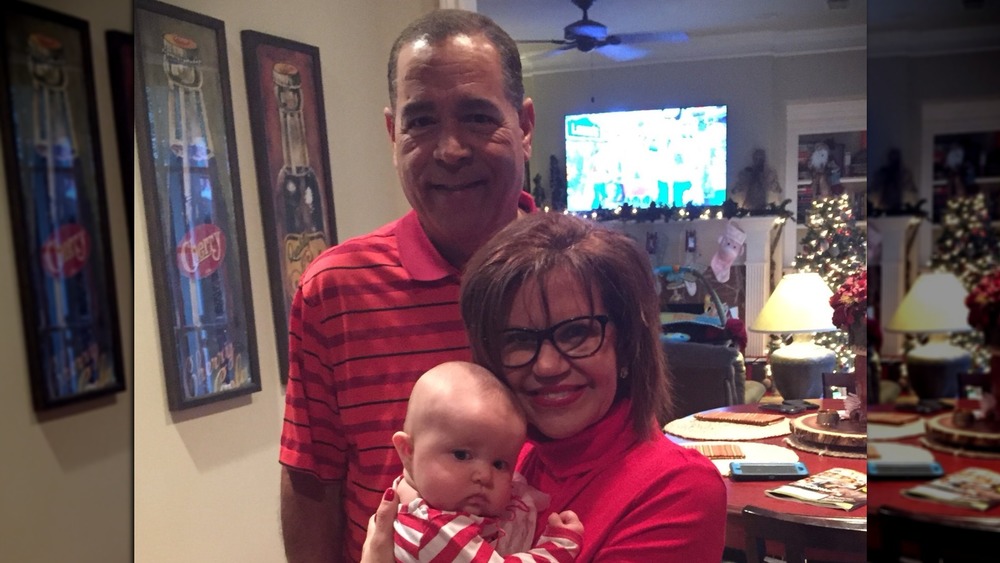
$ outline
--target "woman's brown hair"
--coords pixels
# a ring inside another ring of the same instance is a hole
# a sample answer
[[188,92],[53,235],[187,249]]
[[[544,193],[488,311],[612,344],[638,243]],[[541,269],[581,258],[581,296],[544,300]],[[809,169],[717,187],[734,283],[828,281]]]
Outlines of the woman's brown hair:
[[474,360],[497,374],[506,373],[500,360],[501,334],[506,329],[514,297],[527,280],[536,280],[542,292],[542,302],[548,304],[545,280],[556,272],[567,272],[579,281],[593,307],[596,291],[616,332],[616,353],[619,372],[627,375],[619,380],[616,401],[627,397],[632,401],[631,423],[641,437],[651,439],[655,434],[652,424],[655,417],[664,422],[670,406],[667,364],[660,342],[659,301],[649,260],[627,236],[588,220],[560,213],[536,213],[513,221],[471,257],[465,268],[461,291],[461,312],[470,340]]

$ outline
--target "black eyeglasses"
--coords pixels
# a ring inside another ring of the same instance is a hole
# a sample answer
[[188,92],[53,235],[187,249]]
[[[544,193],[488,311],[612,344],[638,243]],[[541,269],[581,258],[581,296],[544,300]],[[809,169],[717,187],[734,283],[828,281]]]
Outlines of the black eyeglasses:
[[515,328],[505,330],[502,334],[501,363],[506,368],[519,368],[534,362],[544,341],[549,340],[562,355],[568,358],[578,359],[590,356],[598,352],[604,342],[606,326],[609,320],[608,315],[594,315],[571,318],[560,322],[548,328],[539,330]]

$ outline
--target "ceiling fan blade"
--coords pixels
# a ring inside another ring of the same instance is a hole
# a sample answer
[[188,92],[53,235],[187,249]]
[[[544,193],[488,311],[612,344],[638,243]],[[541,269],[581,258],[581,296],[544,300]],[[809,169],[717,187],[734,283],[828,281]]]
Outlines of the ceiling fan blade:
[[566,40],[562,39],[550,39],[552,40],[544,39],[538,40],[516,40],[515,42],[519,44],[551,44],[562,45],[566,43]]
[[678,43],[687,41],[689,38],[685,32],[676,31],[678,32],[659,32],[631,33],[615,34],[623,43],[635,44],[638,43]]
[[546,59],[554,57],[569,51],[573,49],[573,45],[569,45],[545,51],[535,56],[535,58],[540,59]]
[[648,54],[648,51],[634,46],[622,44],[609,44],[595,49],[600,54],[610,59],[621,62],[636,60],[641,58]]

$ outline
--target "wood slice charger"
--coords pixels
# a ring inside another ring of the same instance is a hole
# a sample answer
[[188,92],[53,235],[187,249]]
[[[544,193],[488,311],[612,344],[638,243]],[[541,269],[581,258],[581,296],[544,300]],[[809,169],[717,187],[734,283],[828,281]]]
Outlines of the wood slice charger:
[[952,413],[945,413],[926,420],[926,436],[929,441],[957,448],[1000,453],[1000,423],[993,420],[983,420],[969,421],[967,426],[956,425],[955,418]]
[[826,413],[822,411],[799,417],[791,421],[792,439],[802,445],[833,452],[856,453],[867,453],[867,437],[865,424],[851,420],[839,420],[835,426],[826,426],[817,421],[817,417]]

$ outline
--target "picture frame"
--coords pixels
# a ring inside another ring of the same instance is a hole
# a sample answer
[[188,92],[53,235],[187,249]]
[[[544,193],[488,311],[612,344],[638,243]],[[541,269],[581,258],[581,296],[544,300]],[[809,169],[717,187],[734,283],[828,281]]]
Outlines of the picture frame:
[[136,0],[135,11],[139,108],[136,123],[141,177],[169,409],[176,411],[261,391],[247,251],[233,119],[224,21],[154,0]]
[[134,34],[116,30],[106,30],[105,35],[107,50],[116,135],[130,247],[134,248],[133,148],[134,140]]
[[241,36],[258,189],[265,239],[281,384],[287,384],[289,316],[300,276],[319,253],[337,243],[331,175],[319,54],[318,47],[252,30],[243,30]]
[[0,62],[0,121],[20,297],[33,406],[38,412],[123,391],[125,386],[114,272],[97,116],[89,23],[59,12],[14,0],[0,9],[3,14],[0,36],[4,49]]

